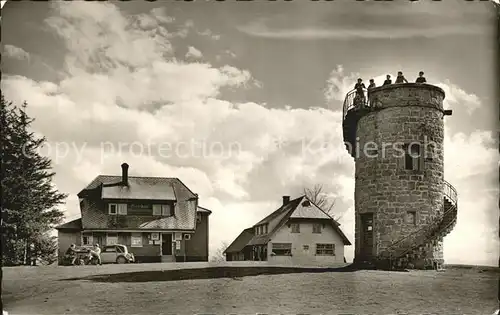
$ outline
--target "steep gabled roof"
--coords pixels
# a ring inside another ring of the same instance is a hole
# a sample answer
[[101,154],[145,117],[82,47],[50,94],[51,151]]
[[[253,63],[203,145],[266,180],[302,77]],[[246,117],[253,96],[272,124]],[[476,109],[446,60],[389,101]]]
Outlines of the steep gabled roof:
[[254,227],[257,226],[267,223],[269,224],[270,223],[274,221],[279,217],[283,215],[284,213],[294,209],[300,202],[304,196],[301,196],[301,197],[294,199],[290,201],[285,205],[283,205],[279,208],[254,225]]
[[80,218],[60,225],[55,227],[55,229],[60,230],[81,230],[82,228],[82,219]]
[[232,242],[224,252],[225,253],[239,252],[243,250],[243,249],[248,243],[252,238],[254,235],[254,229],[255,228],[251,227],[242,231],[238,237]]
[[[196,195],[181,181],[177,178],[159,177],[144,177],[132,176],[128,177],[128,186],[121,185],[122,180],[122,176],[99,175],[85,188],[78,194],[80,196],[90,190],[101,188],[101,198],[106,199],[124,199],[147,200],[172,200],[183,199],[196,198]],[[185,196],[179,196],[179,187],[183,190]]]
[[[328,220],[342,239],[345,245],[352,245],[340,228],[338,223],[328,214],[310,200],[307,196],[304,195],[291,201],[266,217],[253,226],[255,227],[264,224],[268,224],[268,234],[255,235],[249,242],[248,245],[255,245],[266,244],[283,225],[290,219],[311,219]],[[310,205],[306,206],[303,201],[308,201]]]
[[271,235],[288,220],[289,215],[293,212],[304,196],[299,197],[290,201],[285,205],[283,205],[275,211],[253,226],[254,228],[261,225],[266,224],[268,225],[268,233],[266,234],[255,235],[249,243],[249,245],[266,244],[269,240]]
[[[194,230],[196,226],[196,209],[192,200],[196,200],[199,197],[191,191],[185,184],[177,178],[155,177],[142,177],[128,176],[129,187],[121,185],[122,180],[122,176],[99,175],[84,189],[77,196],[86,199],[86,206],[80,206],[81,210],[83,229],[104,229],[109,228],[112,220],[120,220],[119,225],[126,228],[149,229],[165,229]],[[104,197],[110,199],[151,200],[176,200],[175,213],[175,217],[169,217],[154,219],[148,217],[134,216],[123,216],[115,218],[109,218],[106,212],[101,211],[102,205],[100,200]],[[87,195],[92,198],[85,198]]]

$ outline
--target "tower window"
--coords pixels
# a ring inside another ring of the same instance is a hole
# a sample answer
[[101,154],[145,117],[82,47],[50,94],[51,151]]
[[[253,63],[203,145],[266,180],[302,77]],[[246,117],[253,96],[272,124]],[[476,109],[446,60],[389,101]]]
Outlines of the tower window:
[[404,160],[404,168],[407,170],[414,170],[418,171],[421,170],[420,160],[422,159],[421,152],[421,148],[420,144],[412,143],[413,144],[408,144],[404,146],[404,153],[405,151]]
[[416,225],[416,212],[414,211],[407,211],[406,217],[405,220],[406,223]]
[[300,233],[300,225],[297,223],[292,223],[291,226],[291,233]]

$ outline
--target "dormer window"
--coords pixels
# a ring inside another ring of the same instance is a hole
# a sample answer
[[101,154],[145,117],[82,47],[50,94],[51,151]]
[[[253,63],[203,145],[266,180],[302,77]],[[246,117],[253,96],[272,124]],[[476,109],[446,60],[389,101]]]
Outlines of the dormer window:
[[108,214],[111,215],[127,215],[127,204],[119,204],[111,203],[109,204],[108,205]]
[[165,205],[161,205],[161,208],[162,216],[171,216],[173,211],[172,210],[172,206],[167,204],[163,204]]
[[267,234],[268,232],[268,226],[267,224],[263,224],[263,225],[256,226],[255,229],[255,234],[258,235]]
[[153,216],[172,216],[173,214],[173,206],[170,204],[154,204],[153,207]]
[[117,215],[118,213],[118,205],[116,204],[109,204],[108,207],[108,211],[109,215]]
[[121,215],[127,215],[127,211],[128,205],[126,204],[118,204],[118,214]]

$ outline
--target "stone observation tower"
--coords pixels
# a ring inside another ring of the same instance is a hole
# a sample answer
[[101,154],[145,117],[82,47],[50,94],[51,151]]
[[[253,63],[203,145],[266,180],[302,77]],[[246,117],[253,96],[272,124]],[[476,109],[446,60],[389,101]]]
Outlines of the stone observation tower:
[[457,192],[443,177],[443,158],[444,116],[451,115],[451,110],[443,110],[444,91],[439,87],[427,84],[407,83],[386,85],[372,89],[368,98],[366,94],[358,95],[354,90],[348,93],[345,99],[343,109],[343,134],[347,149],[355,161],[355,263],[368,263],[381,268],[439,268],[444,262],[443,257],[442,240],[455,226],[457,215]]

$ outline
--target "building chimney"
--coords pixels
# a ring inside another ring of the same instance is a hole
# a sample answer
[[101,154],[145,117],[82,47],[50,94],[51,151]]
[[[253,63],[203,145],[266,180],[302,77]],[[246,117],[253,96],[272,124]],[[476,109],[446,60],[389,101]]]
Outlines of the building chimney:
[[289,203],[290,201],[290,196],[284,196],[282,197],[283,201],[283,206]]
[[123,163],[121,166],[122,170],[122,184],[126,186],[128,186],[128,173],[129,165],[127,163]]

